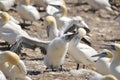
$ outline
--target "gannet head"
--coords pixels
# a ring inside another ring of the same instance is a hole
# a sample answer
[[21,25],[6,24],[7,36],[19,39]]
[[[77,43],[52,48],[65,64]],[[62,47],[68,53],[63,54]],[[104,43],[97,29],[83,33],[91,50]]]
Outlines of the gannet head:
[[118,80],[115,76],[111,75],[105,75],[103,79],[104,80]]
[[82,39],[84,35],[85,37],[86,34],[86,30],[83,28],[79,28],[78,31],[79,38]]
[[6,12],[2,12],[0,13],[1,19],[3,22],[3,23],[7,23],[10,19],[10,15]]
[[23,4],[28,5],[30,4],[30,0],[23,0]]
[[57,25],[56,22],[55,18],[52,16],[47,16],[45,20],[45,24],[48,26],[52,26],[50,25],[54,26],[52,25],[56,26]]
[[77,16],[72,18],[77,21],[79,22],[76,24],[78,27],[83,27],[87,32],[88,34],[90,31],[89,26],[87,25],[81,16]]

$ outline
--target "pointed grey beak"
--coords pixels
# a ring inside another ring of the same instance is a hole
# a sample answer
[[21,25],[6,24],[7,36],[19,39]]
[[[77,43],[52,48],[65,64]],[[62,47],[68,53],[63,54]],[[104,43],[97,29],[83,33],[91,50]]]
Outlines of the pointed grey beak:
[[96,55],[90,56],[93,57],[106,57],[107,55],[107,53],[106,52],[102,52],[102,53]]
[[105,45],[107,49],[112,50],[116,50],[115,47],[115,43],[113,43]]
[[68,33],[70,34],[65,34],[65,40],[67,41],[71,41],[69,40],[73,39],[73,37],[78,33]]

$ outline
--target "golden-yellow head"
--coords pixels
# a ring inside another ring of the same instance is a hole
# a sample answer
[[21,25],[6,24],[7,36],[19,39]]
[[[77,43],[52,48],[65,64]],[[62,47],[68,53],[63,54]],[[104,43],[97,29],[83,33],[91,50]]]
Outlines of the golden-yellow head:
[[4,60],[4,61],[8,62],[14,65],[17,65],[20,59],[18,55],[16,53],[9,51],[5,51],[2,53],[2,57],[5,57],[3,58]]
[[3,23],[7,23],[10,19],[10,15],[6,12],[1,12],[0,15],[3,22]]
[[23,0],[23,2],[25,5],[29,5],[30,4],[30,0]]
[[82,17],[80,16],[76,16],[76,17],[79,21],[83,21]]
[[45,24],[48,25],[56,25],[56,19],[52,16],[47,16],[45,19]]
[[105,75],[103,79],[104,80],[118,80],[115,76],[111,75]]
[[86,30],[83,28],[79,28],[78,31],[79,36],[82,38],[84,38],[82,37],[86,35]]

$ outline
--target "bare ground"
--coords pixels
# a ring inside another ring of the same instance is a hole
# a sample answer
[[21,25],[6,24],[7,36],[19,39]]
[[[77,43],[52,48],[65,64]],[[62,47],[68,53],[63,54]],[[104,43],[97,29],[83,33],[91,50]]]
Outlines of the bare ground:
[[[82,16],[82,17],[89,26],[91,30],[90,34],[92,45],[92,47],[96,49],[98,52],[104,49],[104,45],[109,43],[112,42],[118,42],[119,44],[120,39],[120,35],[119,37],[120,31],[120,25],[112,19],[116,16],[108,14],[104,11],[105,12],[98,11],[95,13],[94,13],[91,11],[86,11],[91,7],[88,5],[75,5],[77,1],[78,0],[66,0],[68,8],[69,6],[69,11],[68,15],[71,16]],[[43,62],[43,56],[40,51],[39,49],[34,50],[26,49],[28,48],[23,48],[22,52],[27,55],[21,57],[25,63],[26,66],[28,71],[28,77],[29,75],[32,79],[33,80],[86,80],[72,75],[68,72],[44,72],[45,68],[46,68]],[[28,32],[31,36],[46,40],[47,38],[45,27],[42,21],[37,21],[32,24],[34,25],[31,25],[25,29],[24,30]],[[76,63],[75,65],[74,61],[69,54],[68,54],[65,61],[64,68],[69,69],[75,69],[76,67]],[[10,10],[9,13],[14,16],[17,20],[21,21],[20,16],[16,13],[18,12],[12,11],[16,8],[13,8],[13,10]],[[5,50],[8,49],[4,46],[1,46],[0,49],[1,50]],[[40,12],[41,16],[44,16],[45,14],[45,12]],[[102,16],[101,18],[100,14],[106,14],[106,16]]]

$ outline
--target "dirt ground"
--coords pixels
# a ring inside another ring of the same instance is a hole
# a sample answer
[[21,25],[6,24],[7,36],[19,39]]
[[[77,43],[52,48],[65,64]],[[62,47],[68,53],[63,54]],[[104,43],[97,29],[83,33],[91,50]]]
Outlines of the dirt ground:
[[[68,16],[81,16],[85,21],[87,23],[91,30],[90,34],[92,46],[95,49],[99,52],[104,49],[105,44],[112,42],[116,42],[120,43],[120,25],[112,19],[116,18],[115,17],[115,15],[110,15],[112,14],[107,13],[104,11],[97,11],[96,13],[92,13],[94,12],[86,10],[90,8],[90,6],[85,4],[86,5],[75,5],[77,1],[78,0],[66,0],[66,3],[68,7],[69,13],[68,11]],[[43,56],[40,51],[39,49],[31,50],[32,49],[23,48],[22,52],[27,55],[21,57],[25,63],[26,66],[28,71],[28,76],[32,78],[32,80],[86,80],[84,79],[80,79],[82,78],[71,75],[69,72],[42,72],[44,71],[46,67],[43,62]],[[42,21],[36,21],[32,23],[34,24],[29,26],[25,29],[24,30],[28,32],[30,36],[36,37],[40,39],[46,40],[47,38],[45,27]],[[75,65],[74,61],[69,54],[68,54],[65,60],[64,68],[69,69],[75,69],[76,67],[76,63]],[[12,8],[14,9],[9,11],[8,12],[18,20],[21,21],[21,19],[19,15],[14,10],[16,8]],[[44,11],[42,12],[40,12],[41,17],[46,15]],[[1,45],[0,50],[6,50],[6,49],[3,45],[2,47]],[[105,15],[105,16],[103,15],[104,13]]]

